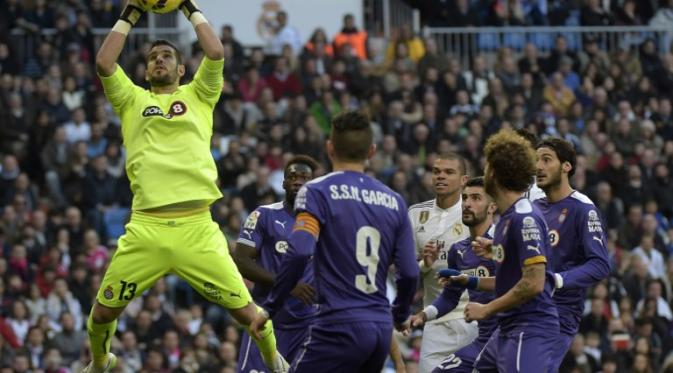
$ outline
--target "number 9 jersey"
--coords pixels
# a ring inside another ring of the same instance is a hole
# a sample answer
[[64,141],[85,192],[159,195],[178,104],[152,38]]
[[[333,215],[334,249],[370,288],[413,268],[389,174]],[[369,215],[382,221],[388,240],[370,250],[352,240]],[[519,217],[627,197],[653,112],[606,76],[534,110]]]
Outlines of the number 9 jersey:
[[394,263],[399,273],[398,279],[405,279],[398,283],[398,304],[394,305],[393,316],[397,322],[404,321],[408,316],[411,299],[415,290],[419,270],[416,262],[413,236],[405,202],[399,195],[377,180],[359,172],[341,171],[332,173],[307,183],[300,191],[295,202],[296,213],[307,212],[319,222],[320,231],[313,260],[316,287],[319,298],[320,319],[332,322],[357,321],[391,322],[390,303],[386,296],[386,281],[390,265]]

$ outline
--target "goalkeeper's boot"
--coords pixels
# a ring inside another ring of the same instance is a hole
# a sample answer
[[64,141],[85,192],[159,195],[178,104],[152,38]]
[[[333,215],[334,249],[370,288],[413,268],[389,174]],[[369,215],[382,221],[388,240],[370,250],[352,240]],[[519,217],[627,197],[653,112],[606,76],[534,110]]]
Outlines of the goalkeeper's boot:
[[117,356],[110,352],[108,352],[106,363],[101,366],[96,366],[93,361],[88,364],[81,373],[106,373],[111,371],[116,365],[117,361]]

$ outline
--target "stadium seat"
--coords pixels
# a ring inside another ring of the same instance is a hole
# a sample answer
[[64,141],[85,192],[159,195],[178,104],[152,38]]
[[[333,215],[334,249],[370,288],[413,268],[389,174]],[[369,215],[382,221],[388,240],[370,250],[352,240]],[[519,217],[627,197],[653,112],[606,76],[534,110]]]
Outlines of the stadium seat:
[[478,49],[482,51],[492,51],[500,47],[500,41],[498,33],[480,33],[478,36]]
[[104,213],[104,222],[107,234],[109,240],[115,240],[119,238],[125,231],[125,225],[127,222],[130,209],[118,207],[109,209]]

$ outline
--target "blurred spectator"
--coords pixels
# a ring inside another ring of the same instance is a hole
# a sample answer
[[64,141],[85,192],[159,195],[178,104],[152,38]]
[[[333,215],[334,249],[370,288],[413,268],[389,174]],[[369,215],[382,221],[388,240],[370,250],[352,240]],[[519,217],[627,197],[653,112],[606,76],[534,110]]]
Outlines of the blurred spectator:
[[350,53],[359,59],[362,60],[366,59],[368,55],[367,44],[367,32],[358,30],[355,24],[355,17],[351,14],[346,14],[343,18],[342,28],[339,33],[336,34],[333,39],[334,49],[335,54],[341,55],[345,45],[350,45]]
[[50,341],[53,346],[56,346],[61,355],[64,364],[69,365],[79,358],[81,347],[87,338],[86,332],[76,327],[73,315],[66,311],[61,314],[59,321],[62,330],[55,335]]
[[301,52],[302,42],[299,32],[295,27],[288,24],[288,14],[284,11],[278,11],[276,14],[275,23],[270,30],[270,35],[267,39],[266,53],[273,56],[280,56],[284,45],[289,45],[292,49],[293,54],[297,55]]

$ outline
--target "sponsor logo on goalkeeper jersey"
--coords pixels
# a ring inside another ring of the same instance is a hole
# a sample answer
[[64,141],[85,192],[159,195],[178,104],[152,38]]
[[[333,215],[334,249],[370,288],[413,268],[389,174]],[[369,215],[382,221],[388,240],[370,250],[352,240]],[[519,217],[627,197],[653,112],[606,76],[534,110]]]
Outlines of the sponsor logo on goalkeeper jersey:
[[142,116],[145,117],[156,116],[160,116],[166,119],[170,119],[175,116],[179,116],[184,115],[187,111],[187,107],[182,101],[176,101],[171,103],[169,111],[166,115],[160,107],[154,105],[146,107],[143,111]]

